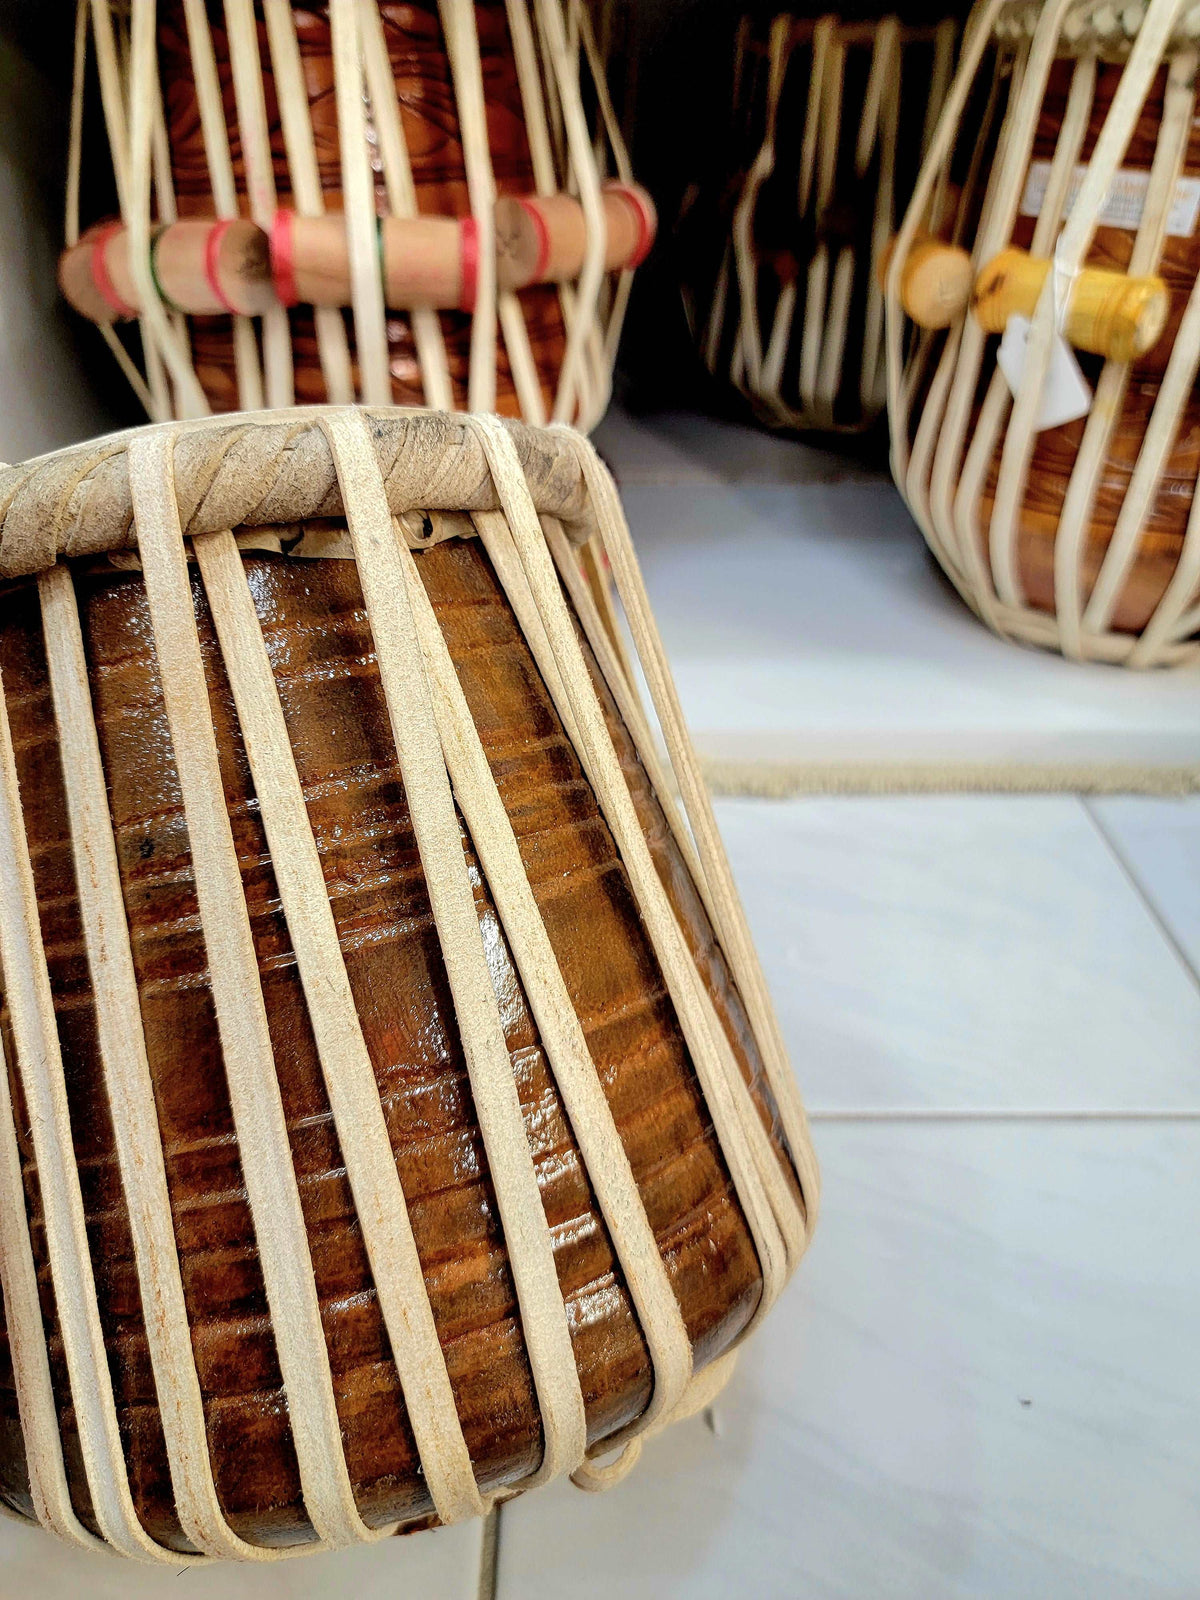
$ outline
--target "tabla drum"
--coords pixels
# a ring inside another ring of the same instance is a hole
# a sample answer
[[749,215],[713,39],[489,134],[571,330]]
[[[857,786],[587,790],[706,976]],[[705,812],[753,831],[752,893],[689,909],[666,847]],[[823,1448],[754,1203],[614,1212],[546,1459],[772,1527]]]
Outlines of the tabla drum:
[[[611,482],[581,435],[481,417],[347,406],[153,425],[0,470],[0,952],[4,976],[0,1086],[0,1256],[6,1336],[0,1344],[0,1500],[68,1540],[148,1561],[261,1560],[463,1519],[560,1474],[599,1488],[632,1466],[645,1435],[707,1402],[799,1259],[814,1222],[818,1185],[804,1118]],[[572,548],[594,535],[609,555],[666,742],[666,765],[579,574]]]
[[[1120,7],[1053,0],[1037,7],[990,0],[975,11],[960,71],[895,252],[889,295],[889,351],[894,463],[898,482],[937,557],[969,604],[998,633],[1077,658],[1144,667],[1193,661],[1200,622],[1200,533],[1196,530],[1200,418],[1195,386],[1200,359],[1200,139],[1195,120],[1200,28],[1194,9],[1163,0]],[[945,331],[932,332],[906,289],[905,273],[915,241],[933,278],[948,255],[970,253],[970,287]],[[956,195],[956,213],[940,244],[929,218],[947,188]],[[988,134],[962,139],[959,120],[972,100],[985,105]]]
[[905,208],[952,75],[958,26],[953,18],[931,22],[913,7],[913,19],[775,16],[766,31],[749,17],[739,24],[734,59],[729,171],[693,186],[681,225],[680,248],[688,318],[706,367],[741,390],[765,422],[783,428],[852,432],[869,428],[884,407],[883,299],[876,268]]
[[[576,0],[133,0],[79,6],[74,130],[62,288],[77,307],[98,322],[153,418],[306,403],[426,404],[592,426],[604,411],[632,272],[654,239],[654,205],[631,178],[589,11]],[[121,215],[79,234],[80,145],[91,93],[101,101]]]

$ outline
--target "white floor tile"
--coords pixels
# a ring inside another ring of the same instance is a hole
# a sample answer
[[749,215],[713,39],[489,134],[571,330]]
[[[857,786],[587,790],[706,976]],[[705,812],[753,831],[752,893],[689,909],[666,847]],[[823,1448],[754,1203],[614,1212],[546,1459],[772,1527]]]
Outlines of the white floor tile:
[[1200,799],[1162,800],[1127,797],[1089,800],[1087,806],[1196,972],[1200,973]]
[[1200,763],[1200,702],[1196,671],[1139,673],[1071,662],[996,639],[977,621],[941,577],[893,487],[862,482],[726,486],[626,487],[623,496],[649,591],[694,736],[702,752],[731,759],[794,761],[1050,762]]
[[922,796],[918,797],[716,801],[718,819],[804,1095],[811,1107],[1200,1107],[1200,990],[1079,803],[1072,797]]
[[270,1600],[386,1600],[420,1596],[422,1600],[478,1600],[482,1523],[429,1531],[352,1550],[289,1559],[258,1567],[225,1562],[182,1569],[160,1569],[67,1547],[43,1531],[3,1519],[0,1523],[0,1595],[5,1600],[81,1600]]
[[499,1600],[826,1600],[1151,1600],[1200,1594],[1200,1444],[1195,1330],[1200,1313],[1200,1131],[1193,1127],[957,1126],[820,1129],[826,1198],[816,1241],[793,1286],[746,1351],[732,1385],[716,1406],[717,1436],[699,1419],[650,1445],[630,1480],[604,1497],[557,1487],[506,1508],[501,1530]]

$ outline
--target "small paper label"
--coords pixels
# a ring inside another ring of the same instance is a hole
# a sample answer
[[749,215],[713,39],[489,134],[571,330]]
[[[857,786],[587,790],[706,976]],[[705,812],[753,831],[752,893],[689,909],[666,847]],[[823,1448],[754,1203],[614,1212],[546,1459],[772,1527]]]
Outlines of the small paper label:
[[[1093,396],[1074,352],[1061,335],[1055,335],[1035,426],[1038,432],[1062,426],[1087,415],[1090,410]],[[1009,318],[997,354],[997,362],[1015,398],[1019,394],[1026,366],[1027,348],[1031,322],[1023,316],[1015,315]]]
[[[1149,190],[1150,173],[1122,168],[1115,176],[1097,221],[1102,225],[1133,231],[1140,227]],[[1170,237],[1189,238],[1194,235],[1200,214],[1200,177],[1179,177],[1167,219],[1166,232]],[[1030,167],[1020,209],[1023,216],[1035,218],[1040,216],[1049,184],[1051,163],[1039,160]],[[1063,216],[1069,216],[1088,170],[1087,165],[1078,165],[1073,174]]]

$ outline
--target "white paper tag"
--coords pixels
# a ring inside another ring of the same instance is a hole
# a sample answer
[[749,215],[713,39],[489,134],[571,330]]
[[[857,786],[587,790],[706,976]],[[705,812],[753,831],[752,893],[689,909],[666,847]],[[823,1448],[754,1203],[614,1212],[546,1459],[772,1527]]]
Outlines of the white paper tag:
[[[1133,231],[1140,227],[1149,190],[1150,174],[1144,171],[1121,169],[1115,175],[1097,220],[1100,225]],[[1168,237],[1191,238],[1200,219],[1200,178],[1181,176],[1177,183],[1166,226]],[[1045,160],[1031,163],[1020,209],[1022,216],[1036,218],[1040,216],[1049,184],[1051,164]],[[1069,186],[1064,216],[1070,215],[1088,169],[1086,165],[1078,165]]]
[[[1051,357],[1035,426],[1038,432],[1062,426],[1087,415],[1090,410],[1093,396],[1074,352],[1061,335],[1056,334],[1051,349]],[[1025,369],[1031,321],[1023,316],[1015,315],[1009,317],[997,354],[997,362],[1015,398],[1019,393]]]

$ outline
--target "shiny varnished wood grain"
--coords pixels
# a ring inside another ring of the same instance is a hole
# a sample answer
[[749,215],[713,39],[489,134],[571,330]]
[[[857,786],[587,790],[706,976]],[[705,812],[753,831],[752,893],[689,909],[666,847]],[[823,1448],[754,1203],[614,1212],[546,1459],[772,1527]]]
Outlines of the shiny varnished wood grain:
[[[512,1484],[539,1461],[539,1424],[509,1270],[353,563],[256,557],[246,564],[277,680],[468,1446],[482,1485]],[[221,1504],[240,1533],[269,1542],[310,1538],[219,1049],[184,823],[141,577],[104,568],[77,581],[193,1338]],[[758,1303],[759,1267],[613,842],[481,546],[475,540],[447,542],[418,556],[573,1000],[580,1016],[701,1364],[729,1345]],[[224,776],[307,1223],[349,1466],[362,1514],[373,1523],[431,1515],[343,1166],[227,682],[197,579],[194,589]],[[154,1536],[185,1548],[173,1503],[97,1046],[34,588],[22,583],[0,596],[0,649],[59,1024],[98,1292],[137,1507]],[[611,1434],[644,1409],[651,1388],[647,1353],[476,859],[463,839],[566,1302],[593,1442]],[[766,1117],[773,1117],[742,1008],[630,740],[605,690],[601,695],[655,860]],[[90,1519],[46,1256],[33,1154],[18,1099],[27,1195],[73,1493],[83,1519]],[[0,1491],[11,1504],[29,1507],[6,1345],[0,1345]]]
[[[435,0],[380,0],[379,8],[421,212],[467,216],[470,208],[453,85]],[[502,0],[483,0],[476,8],[490,153],[499,194],[524,194],[534,190],[533,173],[516,69]],[[160,6],[160,67],[174,179],[181,215],[211,215],[213,202],[196,98],[182,0],[169,0]],[[328,210],[341,210],[341,172],[328,7],[296,0],[293,9],[314,134],[320,179]],[[238,409],[230,319],[190,318],[194,362],[201,383],[215,410]],[[519,294],[549,412],[565,344],[558,292],[550,285],[534,285]],[[397,404],[421,404],[425,399],[410,321],[402,312],[388,312],[387,326],[393,397]],[[297,402],[322,403],[328,398],[321,372],[311,309],[298,306],[290,314],[295,353]],[[245,197],[246,183],[222,5],[209,0],[208,10],[238,193]],[[291,190],[267,36],[258,5],[258,40],[276,186],[281,206],[291,204]],[[448,311],[440,315],[457,406],[466,406],[470,316]],[[502,336],[497,353],[497,409],[503,414],[520,414]],[[387,207],[377,156],[372,156],[380,212]],[[346,317],[353,354],[353,319]]]

